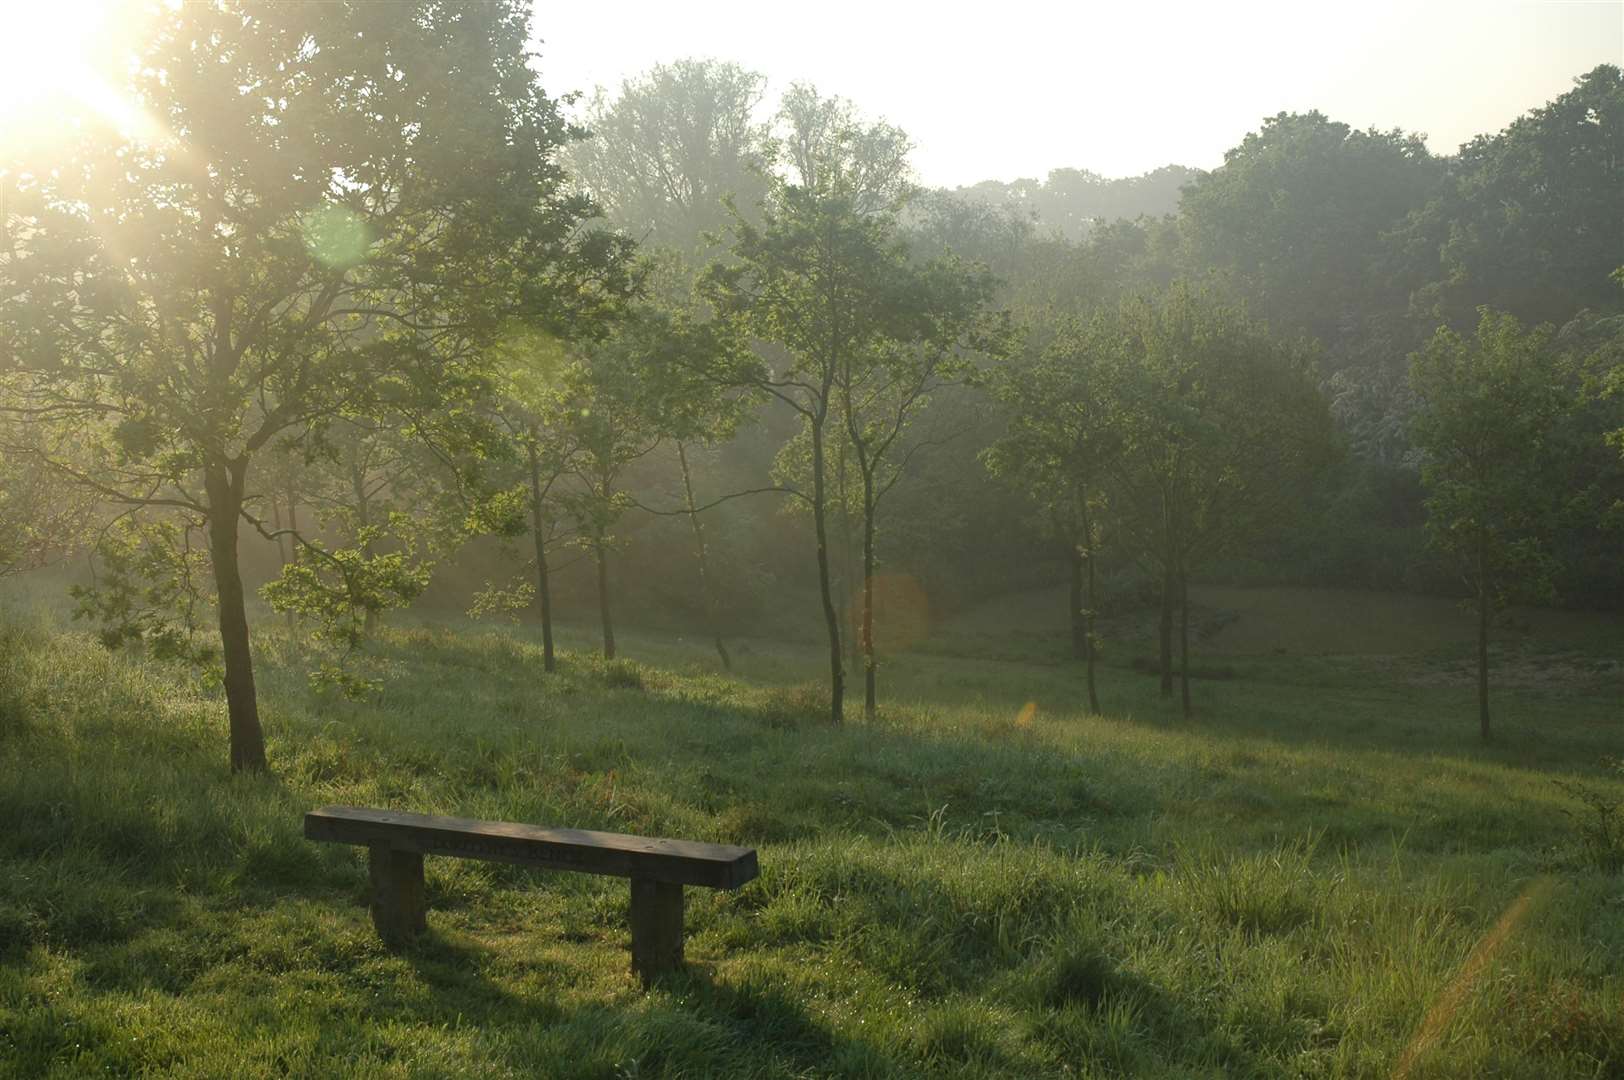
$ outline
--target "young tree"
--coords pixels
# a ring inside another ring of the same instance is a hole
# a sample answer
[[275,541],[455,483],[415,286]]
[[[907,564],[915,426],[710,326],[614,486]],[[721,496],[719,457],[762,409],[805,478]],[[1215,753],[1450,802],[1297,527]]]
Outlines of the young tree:
[[[707,372],[740,370],[749,364],[746,345],[726,320],[700,320],[678,307],[663,307],[651,313],[660,321],[645,362],[652,367],[648,377],[658,383],[655,424],[665,440],[674,444],[682,487],[684,512],[694,537],[700,590],[712,641],[725,671],[731,669],[731,657],[723,638],[721,612],[709,557],[709,547],[695,490],[689,450],[694,444],[714,446],[732,438],[757,407],[760,399],[746,387],[719,388]],[[748,492],[737,492],[721,497],[725,500]]]
[[603,654],[607,660],[616,656],[610,585],[610,554],[619,542],[614,529],[633,503],[621,483],[626,469],[655,450],[660,443],[658,387],[653,385],[652,370],[644,364],[649,335],[657,332],[636,315],[607,339],[588,350],[566,367],[560,390],[564,407],[558,414],[560,427],[570,435],[577,449],[571,468],[578,485],[561,499],[575,523],[579,544],[591,553],[595,565]]
[[892,284],[893,323],[871,350],[851,350],[842,356],[834,377],[838,407],[858,484],[858,506],[861,517],[862,585],[859,633],[865,685],[865,718],[874,719],[877,707],[877,659],[874,635],[874,591],[876,564],[876,530],[880,503],[905,475],[918,452],[933,441],[909,433],[937,390],[962,375],[966,351],[997,349],[995,322],[986,311],[993,289],[991,276],[948,256],[923,265],[909,262],[896,268]]
[[909,260],[896,220],[906,186],[906,136],[886,124],[861,124],[843,101],[819,98],[810,87],[794,87],[786,97],[783,115],[785,154],[799,183],[776,181],[763,208],[760,226],[736,216],[732,229],[731,265],[713,266],[702,281],[703,290],[721,316],[735,321],[741,332],[775,347],[766,359],[733,367],[718,378],[749,386],[784,403],[800,417],[810,444],[810,491],[801,493],[810,507],[814,527],[820,596],[829,647],[831,720],[838,725],[844,717],[844,674],[839,621],[831,586],[827,487],[828,425],[837,405],[837,386],[843,366],[875,356],[891,338],[906,342]]
[[483,343],[510,314],[560,327],[624,291],[619,243],[579,230],[592,205],[567,191],[557,155],[572,133],[529,65],[527,5],[514,0],[471,6],[432,3],[281,5],[230,1],[160,8],[153,38],[141,46],[128,93],[152,124],[123,141],[92,124],[53,169],[9,176],[0,286],[0,353],[10,360],[2,388],[7,411],[52,426],[56,445],[74,442],[82,455],[40,458],[122,510],[173,509],[205,522],[217,599],[234,771],[266,768],[237,547],[241,524],[263,525],[253,466],[274,442],[325,428],[342,415],[388,415],[402,399],[419,406],[445,397],[479,376]]
[[[563,374],[570,361],[565,344],[549,333],[514,326],[493,351],[494,372],[489,394],[482,403],[515,455],[494,454],[496,466],[506,463],[510,470],[496,474],[508,486],[495,497],[478,504],[480,530],[513,536],[529,531],[533,548],[534,591],[543,633],[543,668],[548,674],[556,671],[550,551],[574,537],[564,526],[566,515],[558,498],[559,484],[573,469],[580,449],[576,435],[563,414],[569,409]],[[490,585],[484,596],[527,592]]]
[[1411,384],[1416,400],[1412,435],[1425,456],[1421,474],[1427,490],[1427,539],[1458,567],[1471,594],[1477,621],[1479,731],[1484,742],[1491,738],[1488,648],[1493,614],[1511,598],[1548,596],[1553,568],[1547,541],[1561,475],[1552,461],[1552,434],[1569,403],[1554,360],[1550,327],[1525,330],[1514,316],[1483,308],[1475,333],[1469,339],[1443,326],[1411,361]]
[[992,370],[987,381],[995,397],[1011,411],[1007,433],[983,453],[983,460],[994,475],[1027,493],[1065,550],[1070,574],[1069,607],[1073,658],[1085,661],[1088,705],[1097,714],[1095,615],[1099,609],[1096,564],[1108,511],[1108,478],[1122,449],[1121,411],[1109,322],[1099,318],[1086,325],[1067,320],[1052,336],[1051,344],[1022,365]]
[[301,531],[291,491],[286,501],[289,520],[285,526],[275,521],[280,509],[277,488],[294,486],[322,533],[340,548],[356,554],[352,561],[284,559],[283,580],[267,588],[267,598],[292,614],[307,608],[312,615],[339,613],[343,639],[353,648],[373,634],[382,611],[408,603],[422,588],[396,588],[409,580],[426,583],[436,561],[449,555],[467,537],[468,504],[480,482],[479,461],[492,439],[471,411],[434,401],[427,410],[410,410],[389,418],[356,414],[279,445],[287,460],[266,471],[288,475],[268,485],[275,531],[291,538],[317,534]]
[[1275,528],[1301,504],[1308,484],[1331,457],[1330,419],[1305,348],[1279,340],[1214,295],[1178,285],[1165,293],[1137,297],[1122,305],[1110,335],[1119,346],[1121,453],[1114,458],[1113,490],[1122,525],[1161,575],[1160,653],[1163,694],[1172,692],[1173,616],[1179,614],[1181,702],[1185,716],[1190,715],[1188,586],[1192,571]]

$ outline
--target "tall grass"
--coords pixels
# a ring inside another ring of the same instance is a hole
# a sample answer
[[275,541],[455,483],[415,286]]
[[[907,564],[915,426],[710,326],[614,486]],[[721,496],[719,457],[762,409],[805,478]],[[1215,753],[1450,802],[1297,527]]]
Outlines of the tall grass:
[[[762,644],[736,679],[716,674],[701,649],[630,637],[624,664],[566,649],[558,676],[542,676],[537,645],[524,630],[412,624],[387,631],[375,652],[392,675],[377,700],[357,704],[313,694],[297,642],[271,632],[260,643],[261,678],[274,779],[227,777],[221,702],[182,670],[113,654],[44,620],[12,620],[0,637],[0,1075],[737,1076],[1243,1076],[1624,1076],[1624,915],[1619,879],[1571,856],[1570,804],[1550,778],[1580,772],[1597,788],[1624,788],[1596,764],[1617,733],[1617,700],[1556,690],[1508,693],[1505,743],[1482,750],[1444,688],[1394,688],[1301,661],[1257,662],[1237,681],[1202,688],[1202,716],[1187,724],[1157,701],[1153,683],[1119,667],[1107,673],[1112,716],[1084,715],[1074,673],[1051,664],[918,656],[887,669],[898,698],[875,723],[829,729],[809,683],[816,656]],[[301,813],[330,801],[754,844],[763,876],[737,893],[689,892],[689,970],[645,994],[627,972],[627,887],[619,880],[429,859],[430,935],[398,954],[376,942],[364,910],[365,868],[360,852],[302,840]]]

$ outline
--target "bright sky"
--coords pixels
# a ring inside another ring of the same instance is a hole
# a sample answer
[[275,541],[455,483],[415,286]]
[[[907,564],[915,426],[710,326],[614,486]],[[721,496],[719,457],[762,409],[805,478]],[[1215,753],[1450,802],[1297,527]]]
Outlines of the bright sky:
[[768,75],[770,99],[793,81],[806,80],[906,129],[918,146],[913,160],[923,183],[948,186],[1045,175],[1052,167],[1081,167],[1109,176],[1136,175],[1170,162],[1210,169],[1268,114],[1315,108],[1357,127],[1401,128],[1426,134],[1434,151],[1451,152],[1476,133],[1497,131],[1519,114],[1569,89],[1573,78],[1602,62],[1624,63],[1624,0],[1359,0],[1335,4],[1318,0],[1162,0],[1158,4],[1089,0],[891,3],[886,0],[819,0],[810,6],[725,0],[692,4],[646,0],[568,5],[536,0],[535,29],[542,41],[539,68],[549,93],[617,86],[656,63],[692,56],[730,60]]

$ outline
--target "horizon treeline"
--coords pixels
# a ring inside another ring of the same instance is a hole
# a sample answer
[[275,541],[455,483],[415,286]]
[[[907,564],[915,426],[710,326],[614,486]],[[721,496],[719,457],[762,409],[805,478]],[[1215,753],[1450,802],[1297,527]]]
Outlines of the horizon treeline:
[[726,667],[734,634],[815,635],[828,649],[831,720],[841,721],[848,677],[860,677],[865,714],[878,709],[883,659],[942,615],[1014,589],[1061,585],[1092,704],[1100,614],[1156,609],[1162,686],[1190,711],[1191,579],[1457,592],[1479,611],[1482,735],[1489,737],[1487,641],[1494,612],[1515,599],[1624,608],[1619,542],[1624,420],[1624,78],[1607,64],[1503,130],[1438,157],[1414,133],[1353,129],[1316,112],[1269,116],[1210,173],[1168,168],[1128,182],[1060,168],[1045,181],[931,192],[913,182],[908,134],[849,101],[797,83],[766,109],[767,77],[731,63],[680,59],[593,97],[576,122],[539,88],[525,4],[472,7],[183,7],[165,13],[130,77],[151,128],[133,136],[89,117],[47,157],[10,162],[0,271],[0,565],[13,570],[83,547],[96,568],[73,596],[110,647],[135,644],[218,672],[230,710],[234,769],[266,768],[253,676],[252,592],[311,641],[317,683],[351,694],[373,688],[364,647],[385,610],[415,603],[542,621],[546,670],[553,670],[553,616],[598,622],[605,658],[616,657],[616,613],[705,636]]

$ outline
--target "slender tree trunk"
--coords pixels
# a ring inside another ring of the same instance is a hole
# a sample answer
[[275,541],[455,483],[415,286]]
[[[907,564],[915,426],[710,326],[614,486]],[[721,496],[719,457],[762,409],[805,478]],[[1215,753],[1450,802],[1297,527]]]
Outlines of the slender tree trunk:
[[1478,616],[1478,688],[1480,735],[1483,742],[1491,742],[1491,729],[1489,705],[1488,650],[1490,615],[1490,599],[1487,575],[1487,560],[1484,540],[1480,535],[1478,547],[1477,600]]
[[230,765],[232,772],[263,772],[267,770],[263,734],[258,713],[243,584],[238,559],[238,532],[247,462],[243,458],[233,463],[207,466],[203,475],[209,504],[208,522],[211,560],[216,584],[230,736]]
[[610,604],[608,561],[608,551],[606,543],[600,541],[595,547],[595,554],[597,573],[597,585],[602,627],[602,646],[604,658],[612,660],[616,655],[616,648]]
[[1172,643],[1176,582],[1176,570],[1170,557],[1164,568],[1164,574],[1161,590],[1161,606],[1159,626],[1160,664],[1160,692],[1162,697],[1170,697],[1173,689],[1173,647]]
[[[280,566],[284,571],[291,562],[289,552],[294,546],[293,538],[282,536],[283,520],[280,501],[273,492],[269,499],[272,516],[272,523],[276,538]],[[294,626],[293,612],[289,610],[285,616],[287,628],[291,636]]]
[[[362,536],[366,536],[371,524],[370,517],[370,500],[367,493],[365,472],[359,462],[351,462],[350,474],[353,495],[356,501],[358,531]],[[374,635],[378,621],[378,610],[368,606],[363,613],[363,633],[368,639]],[[371,539],[367,538],[360,544],[363,558],[371,558],[374,553],[374,545]]]
[[836,602],[838,619],[842,628],[846,630],[847,659],[852,666],[860,668],[863,664],[861,635],[851,631],[858,621],[850,618],[850,608],[857,596],[855,568],[858,562],[857,545],[853,537],[848,481],[847,440],[843,438],[837,440],[835,451],[840,530],[838,585]]
[[812,417],[811,426],[813,457],[813,513],[816,541],[816,551],[822,604],[828,638],[831,682],[830,709],[831,722],[838,726],[843,722],[844,679],[840,630],[831,587],[826,514],[824,416]]
[[1096,662],[1097,644],[1094,631],[1097,602],[1097,588],[1095,558],[1095,540],[1086,495],[1081,500],[1080,514],[1086,551],[1086,576],[1082,601],[1083,633],[1086,661],[1086,682],[1089,707],[1092,714],[1099,714],[1100,710],[1096,686]]
[[[286,495],[288,516],[288,527],[292,534],[288,538],[288,563],[296,565],[300,560],[299,542],[297,538],[298,528],[296,488],[293,479],[289,476]],[[291,634],[296,628],[297,622],[296,612],[290,609],[286,614],[287,627]]]
[[683,442],[677,441],[677,448],[689,518],[695,538],[700,584],[713,643],[725,671],[731,671],[731,660],[722,635],[719,608],[709,574],[707,547],[701,522],[698,516],[691,478],[691,473]]
[[544,654],[544,672],[553,673],[556,669],[553,634],[549,571],[546,554],[546,532],[542,509],[543,501],[539,457],[533,443],[529,449],[530,478],[532,501],[532,532],[534,541],[537,570],[537,585],[542,627]]
[[1067,545],[1070,576],[1069,591],[1069,614],[1072,658],[1076,660],[1085,661],[1089,659],[1089,647],[1085,608],[1085,558],[1081,544],[1073,536]]
[[865,472],[864,481],[863,564],[863,605],[861,634],[865,682],[865,718],[871,721],[875,719],[877,712],[877,660],[874,638],[875,507],[872,475]]
[[1192,714],[1189,667],[1189,621],[1188,570],[1181,567],[1179,573],[1180,641],[1180,676],[1182,711],[1185,718],[1189,718]]

